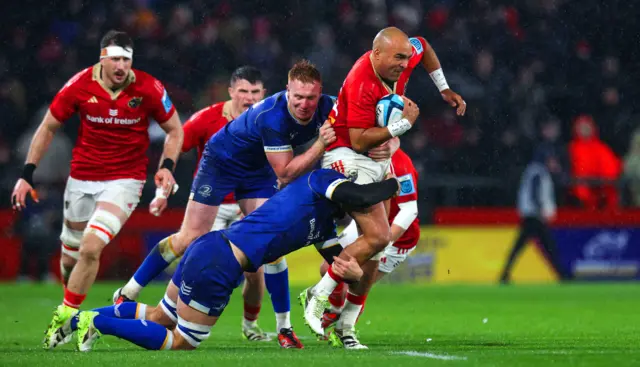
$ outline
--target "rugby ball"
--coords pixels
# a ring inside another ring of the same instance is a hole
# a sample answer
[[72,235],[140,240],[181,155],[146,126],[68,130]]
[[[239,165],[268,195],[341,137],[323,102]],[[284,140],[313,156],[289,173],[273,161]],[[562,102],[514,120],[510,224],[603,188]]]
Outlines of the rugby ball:
[[385,96],[378,101],[376,108],[376,122],[379,127],[387,127],[391,123],[395,122],[402,119],[402,114],[404,107],[404,101],[399,95],[395,94],[390,94]]

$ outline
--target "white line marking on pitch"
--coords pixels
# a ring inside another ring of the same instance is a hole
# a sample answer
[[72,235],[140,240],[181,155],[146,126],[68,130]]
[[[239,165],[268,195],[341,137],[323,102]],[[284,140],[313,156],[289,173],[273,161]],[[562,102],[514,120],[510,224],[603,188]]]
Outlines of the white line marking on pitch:
[[401,351],[397,352],[392,352],[392,354],[397,354],[410,356],[417,357],[421,357],[442,360],[467,360],[467,357],[442,354],[436,354],[427,352],[407,351]]

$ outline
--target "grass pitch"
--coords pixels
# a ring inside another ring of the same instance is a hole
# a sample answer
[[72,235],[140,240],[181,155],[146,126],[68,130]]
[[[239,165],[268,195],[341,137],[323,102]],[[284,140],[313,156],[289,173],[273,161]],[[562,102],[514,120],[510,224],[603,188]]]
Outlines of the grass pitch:
[[[628,283],[522,286],[446,286],[378,285],[373,291],[359,325],[361,340],[371,350],[350,352],[330,348],[325,342],[316,341],[303,323],[301,309],[296,300],[299,289],[292,289],[292,320],[297,333],[305,344],[305,350],[280,350],[276,342],[266,343],[247,342],[241,338],[240,325],[242,306],[240,292],[236,291],[230,304],[209,338],[195,352],[156,352],[148,351],[106,335],[93,352],[81,354],[68,345],[50,352],[41,351],[40,341],[53,309],[61,300],[62,292],[59,286],[1,284],[0,289],[0,317],[3,327],[0,333],[0,366],[217,366],[226,365],[265,366],[414,366],[418,365],[445,366],[640,366],[640,285]],[[116,284],[102,284],[95,285],[85,303],[86,308],[108,304]],[[268,296],[260,316],[260,324],[266,330],[274,330],[275,324]],[[154,285],[144,291],[141,301],[155,305],[165,291],[162,285]]]

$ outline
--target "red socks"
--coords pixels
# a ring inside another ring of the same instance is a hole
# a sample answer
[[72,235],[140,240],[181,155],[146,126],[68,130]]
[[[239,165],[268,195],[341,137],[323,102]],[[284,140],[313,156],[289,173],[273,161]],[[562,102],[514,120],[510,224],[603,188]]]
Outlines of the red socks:
[[84,300],[85,300],[86,296],[85,294],[78,294],[71,291],[67,288],[65,286],[64,291],[64,297],[63,304],[70,307],[77,309],[78,309]]
[[256,306],[252,306],[245,303],[244,306],[244,318],[245,320],[253,322],[253,321],[257,320],[261,307],[260,305]]
[[329,302],[335,309],[339,309],[343,307],[345,302],[346,297],[344,293],[345,283],[339,283],[338,285],[331,294],[328,298]]

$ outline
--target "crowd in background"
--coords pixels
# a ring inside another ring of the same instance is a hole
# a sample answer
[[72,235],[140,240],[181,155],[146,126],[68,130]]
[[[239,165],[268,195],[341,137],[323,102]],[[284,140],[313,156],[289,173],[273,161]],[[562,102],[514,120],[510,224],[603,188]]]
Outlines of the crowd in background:
[[[134,37],[134,67],[149,72],[164,83],[183,121],[200,108],[228,98],[226,90],[231,70],[246,63],[262,69],[269,93],[285,88],[287,70],[293,62],[305,56],[322,71],[325,93],[336,95],[352,63],[369,48],[378,29],[394,24],[410,35],[423,35],[436,50],[450,86],[467,100],[467,116],[460,118],[440,98],[426,71],[415,70],[406,94],[421,107],[420,122],[401,142],[414,161],[421,175],[422,205],[513,206],[519,175],[540,145],[554,150],[563,164],[556,181],[560,204],[595,208],[640,205],[640,134],[637,130],[638,69],[633,61],[640,51],[634,26],[639,10],[626,1],[504,0],[292,0],[270,1],[194,0],[25,1],[3,4],[0,55],[0,206],[8,208],[11,189],[23,163],[30,139],[55,93],[74,73],[97,62],[99,38],[109,29],[125,30]],[[48,155],[36,171],[35,180],[54,198],[60,198],[78,125],[74,118],[56,136]],[[187,155],[179,162],[176,177],[182,188],[172,205],[184,205],[195,164],[195,155]],[[160,130],[152,127],[151,162],[158,162],[163,136]],[[141,205],[149,202],[154,190],[149,179]],[[52,199],[51,209],[59,213],[58,202]]]

